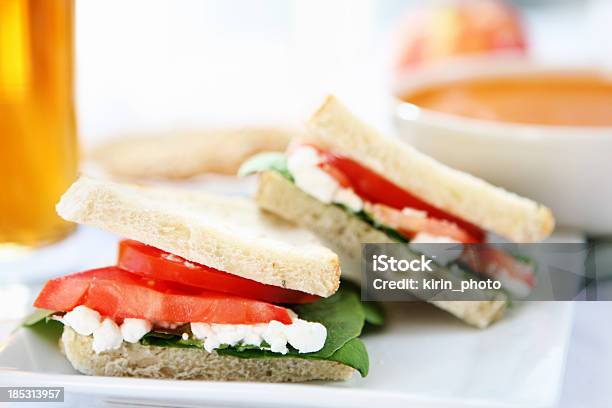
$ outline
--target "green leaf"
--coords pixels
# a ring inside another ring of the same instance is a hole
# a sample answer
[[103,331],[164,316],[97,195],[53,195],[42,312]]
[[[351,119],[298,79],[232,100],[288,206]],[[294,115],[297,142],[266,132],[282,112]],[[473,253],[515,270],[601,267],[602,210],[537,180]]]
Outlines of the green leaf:
[[183,342],[181,337],[176,336],[172,335],[166,336],[167,335],[160,336],[155,332],[149,332],[140,340],[140,344],[148,346],[168,347],[177,348],[203,348],[202,345],[194,343],[187,343]]
[[55,311],[44,309],[35,309],[32,313],[24,318],[21,324],[24,326],[32,326],[41,321],[46,319],[53,314],[57,312]]
[[263,152],[265,153],[260,153],[252,157],[243,163],[238,171],[238,175],[242,177],[268,170],[272,170],[278,172],[284,177],[293,182],[293,178],[288,170],[287,165],[287,158],[284,153],[274,152]]
[[[373,301],[360,301],[360,305],[362,308],[364,313],[365,323],[376,326],[380,326],[384,325],[385,319],[385,312],[380,303]],[[350,280],[343,279],[341,282],[341,287],[345,290],[351,290],[355,292],[359,295],[361,292],[361,287],[356,283]]]
[[366,347],[359,338],[355,338],[345,344],[326,360],[335,361],[352,367],[359,371],[362,377],[366,377],[369,370],[369,358]]
[[[40,312],[35,318],[33,315],[28,316],[24,321],[23,325],[34,332],[42,339],[50,344],[56,345],[63,332],[63,324],[56,320],[48,319],[52,312],[45,316],[41,316],[45,313]],[[37,316],[39,320],[36,320]]]
[[288,354],[284,355],[265,350],[257,349],[251,349],[240,351],[233,348],[225,348],[215,350],[219,355],[230,356],[249,359],[252,358],[288,358],[286,357],[321,360],[335,361],[346,365],[358,370],[363,378],[368,374],[369,366],[369,359],[367,351],[362,341],[357,338],[353,338],[337,350],[331,355],[326,357],[316,356],[317,353],[299,354],[296,350],[291,350]]
[[302,319],[323,324],[328,330],[326,343],[322,349],[315,353],[310,353],[311,356],[329,357],[337,350],[350,340],[359,336],[363,327],[365,319],[365,314],[363,309],[357,292],[348,288],[340,288],[333,296],[308,304],[295,306],[293,309],[298,315]]
[[379,303],[372,301],[366,302],[362,301],[361,305],[365,315],[365,321],[369,324],[377,326],[381,326],[384,325],[385,319],[385,315],[384,311]]

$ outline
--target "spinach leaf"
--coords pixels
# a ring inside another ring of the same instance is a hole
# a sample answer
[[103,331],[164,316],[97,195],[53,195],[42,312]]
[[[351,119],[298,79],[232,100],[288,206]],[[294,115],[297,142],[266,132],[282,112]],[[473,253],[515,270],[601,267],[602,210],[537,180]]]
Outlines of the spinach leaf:
[[58,340],[61,336],[63,331],[63,324],[56,320],[50,319],[50,315],[57,312],[43,309],[37,309],[23,320],[22,325],[33,331],[35,333],[42,339],[48,343],[56,345]]
[[[360,301],[360,305],[362,308],[364,313],[365,323],[376,326],[380,326],[384,325],[385,319],[385,314],[384,310],[381,305],[377,302],[371,301],[366,302],[364,301]],[[350,280],[343,279],[341,282],[341,287],[345,290],[350,290],[355,292],[360,295],[361,289],[360,285]]]
[[293,177],[287,169],[287,158],[284,153],[274,152],[266,152],[255,155],[242,164],[238,172],[239,177],[245,176],[267,170],[273,170],[279,173],[284,177],[291,181],[294,181]]
[[349,366],[359,371],[362,377],[366,377],[369,370],[369,357],[365,346],[359,338],[354,338],[345,344],[326,360],[335,361]]
[[364,312],[365,318],[366,323],[376,326],[380,326],[384,325],[385,319],[385,314],[383,309],[379,303],[372,301],[366,302],[362,300],[361,305]]
[[21,324],[24,326],[32,326],[41,321],[46,319],[53,314],[57,312],[45,309],[35,309],[32,313],[24,318]]
[[298,315],[302,319],[323,324],[327,329],[327,338],[324,348],[314,353],[309,353],[309,356],[328,357],[350,340],[359,336],[363,327],[365,319],[365,314],[360,301],[358,293],[350,288],[340,288],[335,294],[328,298],[322,299],[313,303],[295,306],[293,309]]
[[251,349],[240,351],[232,347],[217,349],[216,352],[220,355],[231,356],[239,358],[288,358],[286,357],[321,360],[335,361],[346,365],[358,370],[363,378],[368,374],[369,366],[369,359],[367,351],[362,341],[358,338],[353,338],[337,350],[331,355],[326,357],[318,356],[317,353],[300,354],[296,351],[291,349],[288,354],[284,355],[261,349]]

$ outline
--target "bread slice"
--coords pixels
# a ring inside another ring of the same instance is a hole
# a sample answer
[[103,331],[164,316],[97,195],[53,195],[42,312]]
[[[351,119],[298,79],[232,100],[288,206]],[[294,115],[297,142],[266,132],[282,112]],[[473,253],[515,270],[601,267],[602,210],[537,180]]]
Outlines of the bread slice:
[[468,174],[452,169],[421,153],[412,147],[397,140],[383,137],[354,116],[333,96],[329,96],[308,122],[308,134],[302,139],[346,156],[359,162],[432,205],[470,222],[488,231],[494,232],[516,242],[533,242],[542,240],[550,234],[554,227],[554,219],[549,209],[531,200],[506,191]]
[[235,129],[231,128],[212,129],[201,131],[177,131],[169,133],[130,136],[109,142],[94,149],[89,153],[88,158],[112,176],[119,179],[179,179],[188,178],[207,173],[235,175],[240,165],[246,158],[263,151],[283,151],[293,136],[303,131],[298,128],[266,127],[244,127]]
[[222,197],[191,191],[147,188],[81,177],[64,194],[57,206],[57,213],[67,220],[100,228],[122,236],[142,242],[192,261],[256,281],[326,297],[334,293],[339,285],[340,266],[338,256],[330,250],[322,246],[311,233],[294,227],[271,215],[262,213],[253,202],[245,199]]
[[154,378],[189,379],[223,381],[295,382],[301,382],[315,380],[347,380],[353,375],[354,369],[337,362],[322,360],[291,358],[242,359],[237,357],[221,356],[214,352],[210,353],[199,349],[147,346],[123,342],[119,349],[98,354],[92,350],[92,336],[83,336],[78,334],[69,327],[65,327],[60,340],[60,347],[74,368],[81,373],[89,375]]
[[[305,193],[288,180],[273,171],[267,171],[260,174],[260,178],[256,195],[256,200],[260,207],[296,224],[306,227],[320,236],[325,244],[339,253],[345,252],[349,257],[361,259],[361,243],[391,243],[396,242],[384,233],[372,227],[357,217],[334,205],[325,204]],[[507,304],[503,301],[434,301],[433,304],[474,326],[484,328],[503,315]]]

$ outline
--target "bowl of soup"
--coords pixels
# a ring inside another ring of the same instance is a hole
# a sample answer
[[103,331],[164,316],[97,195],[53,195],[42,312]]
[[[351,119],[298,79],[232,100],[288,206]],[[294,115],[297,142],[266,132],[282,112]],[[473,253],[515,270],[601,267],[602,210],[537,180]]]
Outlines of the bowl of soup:
[[460,62],[413,72],[397,84],[394,90],[394,120],[400,136],[418,149],[452,167],[471,173],[506,189],[542,202],[553,210],[558,225],[576,228],[590,234],[601,235],[612,234],[612,72],[601,69],[546,66],[523,60],[504,60],[487,59]]

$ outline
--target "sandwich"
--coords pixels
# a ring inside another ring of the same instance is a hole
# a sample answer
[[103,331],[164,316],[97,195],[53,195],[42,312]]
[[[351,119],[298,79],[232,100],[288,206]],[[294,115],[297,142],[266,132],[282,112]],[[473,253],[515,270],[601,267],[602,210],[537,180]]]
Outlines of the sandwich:
[[51,279],[46,283],[33,304],[39,311],[27,324],[63,324],[60,348],[75,369],[89,375],[236,381],[295,382],[314,380],[347,380],[357,371],[364,377],[368,371],[367,351],[359,336],[366,320],[375,323],[381,318],[360,302],[358,292],[350,286],[339,288],[340,267],[337,255],[325,247],[311,234],[262,211],[252,201],[192,192],[147,188],[82,177],[69,188],[57,205],[57,212],[67,220],[100,228],[121,236],[117,264]]
[[[267,153],[255,156],[243,164],[240,171],[242,175],[260,173],[256,201],[260,207],[289,221],[311,229],[335,249],[355,258],[361,257],[361,243],[449,243],[468,244],[485,242],[488,232],[496,234],[512,242],[535,242],[546,238],[554,229],[554,219],[549,209],[531,200],[503,190],[471,175],[449,168],[400,141],[382,136],[354,116],[334,96],[329,96],[307,123],[305,135],[294,140],[285,154]],[[451,268],[476,278],[492,277],[523,293],[535,285],[534,269],[531,263],[491,246],[483,251],[464,251]],[[509,300],[504,291],[498,298],[485,301],[432,301],[435,305],[477,327],[485,327],[503,315]]]

